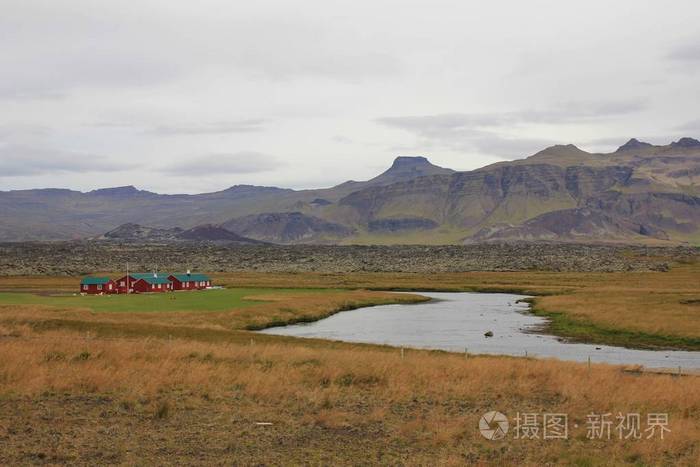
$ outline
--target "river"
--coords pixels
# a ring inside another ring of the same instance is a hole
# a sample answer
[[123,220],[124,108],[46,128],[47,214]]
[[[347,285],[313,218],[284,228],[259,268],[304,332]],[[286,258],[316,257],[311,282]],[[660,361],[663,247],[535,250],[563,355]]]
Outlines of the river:
[[[260,332],[268,334],[390,345],[400,347],[431,349],[484,354],[553,358],[572,361],[600,363],[639,365],[649,368],[700,369],[700,352],[627,349],[620,347],[567,342],[554,336],[540,332],[547,323],[546,319],[528,313],[529,304],[517,301],[526,297],[521,295],[494,293],[451,293],[417,292],[433,300],[417,304],[399,304],[368,307],[342,312],[316,322],[271,328]],[[492,337],[484,336],[490,330]]]

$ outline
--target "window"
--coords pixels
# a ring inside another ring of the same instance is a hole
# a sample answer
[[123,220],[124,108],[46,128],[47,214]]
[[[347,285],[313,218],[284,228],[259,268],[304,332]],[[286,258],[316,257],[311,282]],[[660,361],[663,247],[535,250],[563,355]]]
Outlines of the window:
[[82,286],[83,290],[88,290],[88,285],[84,285]]
[[119,285],[122,287],[126,286],[125,285],[125,281],[121,281]]
[[100,290],[104,289],[103,288],[103,287],[100,283],[98,286],[97,284],[97,289]]
[[111,290],[112,290],[112,284],[108,284],[108,289]]

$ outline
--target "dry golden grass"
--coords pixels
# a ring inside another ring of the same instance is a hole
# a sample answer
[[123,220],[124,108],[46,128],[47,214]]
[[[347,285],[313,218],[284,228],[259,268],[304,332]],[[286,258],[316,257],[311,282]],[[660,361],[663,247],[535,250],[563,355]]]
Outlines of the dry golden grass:
[[[119,463],[278,463],[450,465],[464,464],[541,465],[547,463],[697,465],[700,451],[700,385],[696,377],[627,374],[614,367],[595,365],[589,370],[582,365],[552,361],[488,357],[474,357],[410,350],[403,359],[396,350],[366,346],[316,347],[293,341],[242,343],[209,343],[178,339],[125,339],[89,338],[67,331],[49,331],[38,335],[28,327],[3,326],[0,341],[0,438],[4,443],[0,463],[27,463],[40,454],[46,461],[98,463],[106,457]],[[513,417],[518,412],[569,413],[571,435],[569,440],[509,440],[497,442],[482,439],[476,428],[479,417],[488,410],[499,410]],[[586,439],[586,415],[590,413],[667,412],[671,430],[664,440],[600,440]],[[159,440],[157,444],[139,443],[139,439]],[[110,447],[95,449],[108,438]],[[51,432],[50,441],[39,439]],[[139,430],[136,440],[130,430]]]
[[[52,307],[3,305],[0,313],[0,464],[52,463],[125,464],[211,463],[464,465],[621,464],[696,465],[700,462],[700,387],[699,378],[627,373],[616,367],[547,361],[509,358],[461,356],[439,352],[408,351],[404,360],[395,348],[287,338],[249,333],[245,328],[321,317],[343,309],[416,297],[364,290],[330,291],[318,295],[301,290],[297,293],[259,295],[260,304],[225,312],[95,313],[85,309],[57,309]],[[401,274],[223,274],[216,277],[218,283],[246,287],[300,287],[514,291],[537,294],[537,307],[601,329],[634,330],[677,337],[682,345],[700,335],[696,300],[700,295],[700,267],[687,263],[664,273],[591,274],[524,272],[519,273]],[[571,434],[569,440],[513,440],[494,442],[483,439],[475,428],[480,415],[489,410],[499,410],[513,417],[516,412],[569,413]],[[586,415],[590,413],[668,412],[671,431],[664,440],[586,440]],[[31,278],[1,277],[0,290],[74,291],[77,278]],[[577,334],[579,328],[562,327],[559,332]]]

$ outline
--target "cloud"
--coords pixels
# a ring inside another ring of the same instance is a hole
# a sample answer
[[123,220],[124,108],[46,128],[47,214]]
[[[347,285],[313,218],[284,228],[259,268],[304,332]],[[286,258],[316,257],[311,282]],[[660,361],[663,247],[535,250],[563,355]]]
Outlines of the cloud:
[[[515,158],[533,154],[547,147],[557,144],[557,141],[544,139],[527,138],[502,137],[490,134],[475,139],[469,146],[474,148],[481,153],[492,155],[500,158],[509,160]],[[462,150],[466,151],[468,148],[466,147]]]
[[186,135],[204,135],[219,134],[240,133],[262,131],[265,127],[267,120],[263,119],[246,119],[230,122],[224,122],[205,124],[181,125],[165,125],[156,127],[146,132],[153,134],[163,136]]
[[341,144],[352,144],[353,140],[350,138],[346,136],[340,135],[334,135],[331,139],[333,142]]
[[68,173],[83,173],[127,170],[133,168],[133,164],[118,163],[97,155],[58,150],[45,147],[35,147],[12,144],[0,144],[0,177],[13,177]]
[[679,46],[671,50],[667,57],[670,59],[675,61],[700,63],[700,40],[695,40],[693,42]]
[[4,87],[0,86],[0,99],[7,100],[25,101],[30,100],[56,100],[65,98],[67,95],[66,93],[53,90],[36,88],[32,89],[19,89],[15,86],[11,87]]
[[256,8],[234,2],[214,7],[187,5],[175,7],[160,1],[102,3],[86,0],[72,0],[64,2],[47,2],[39,0],[12,0],[4,2],[0,19],[0,69],[4,70],[0,84],[0,99],[54,99],[76,95],[85,90],[131,90],[141,88],[157,88],[164,85],[213,75],[235,80],[246,74],[273,80],[316,78],[345,82],[357,82],[371,77],[395,75],[401,67],[398,58],[380,47],[361,30],[342,22],[329,23],[320,19],[297,15],[291,18],[275,7],[256,15]]
[[269,155],[253,151],[242,151],[234,153],[215,153],[202,156],[193,157],[181,163],[163,169],[162,172],[169,174],[181,176],[196,176],[230,174],[249,174],[269,171],[279,167],[281,164],[277,159]]
[[675,129],[679,131],[686,132],[700,133],[700,119],[697,120],[691,121],[690,121],[683,124],[675,128]]
[[26,144],[28,142],[34,142],[38,139],[43,139],[49,135],[50,131],[48,127],[42,125],[22,124],[8,124],[6,125],[0,125],[0,143]]
[[381,124],[413,133],[420,140],[419,148],[446,148],[460,152],[479,152],[504,158],[509,158],[530,154],[548,145],[555,144],[555,140],[516,137],[508,134],[511,129],[521,126],[536,124],[561,124],[584,123],[639,112],[646,108],[646,102],[638,99],[595,102],[566,102],[548,108],[497,113],[455,113],[417,116],[385,117],[375,120]]
[[489,128],[525,124],[542,124],[573,123],[635,113],[646,109],[646,101],[639,99],[597,102],[570,102],[562,103],[547,109],[496,113],[458,113],[417,116],[393,117],[385,117],[377,119],[379,123],[427,135],[449,131],[477,131],[482,128]]

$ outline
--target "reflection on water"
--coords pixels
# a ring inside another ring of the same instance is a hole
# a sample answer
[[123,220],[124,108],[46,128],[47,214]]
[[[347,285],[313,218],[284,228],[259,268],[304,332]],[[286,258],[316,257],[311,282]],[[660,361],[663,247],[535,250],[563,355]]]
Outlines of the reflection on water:
[[[545,319],[527,313],[529,305],[516,302],[525,296],[509,294],[457,293],[420,293],[435,300],[420,304],[376,306],[343,312],[316,322],[268,329],[260,332],[271,334],[412,347],[475,353],[554,358],[565,360],[601,362],[616,364],[642,365],[653,368],[673,368],[700,369],[700,352],[635,350],[618,347],[561,342],[556,337],[535,333],[537,329],[545,324]],[[493,332],[493,337],[484,337],[488,331]]]

